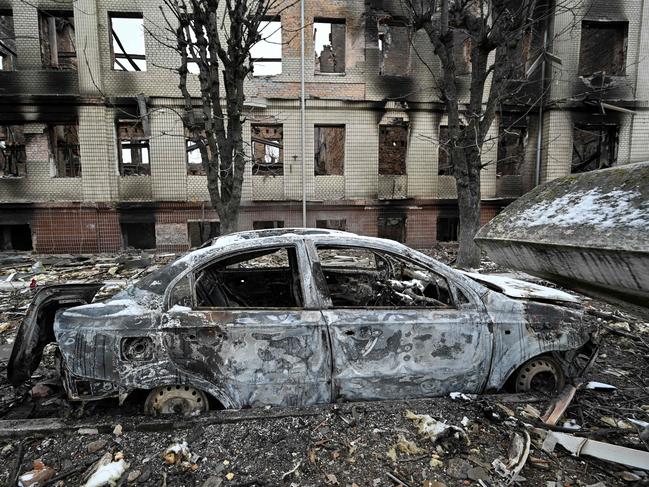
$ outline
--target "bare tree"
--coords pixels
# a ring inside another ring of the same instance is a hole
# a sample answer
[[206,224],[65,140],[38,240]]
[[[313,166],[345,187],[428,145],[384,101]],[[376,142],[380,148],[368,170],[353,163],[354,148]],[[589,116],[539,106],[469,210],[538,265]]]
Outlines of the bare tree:
[[[432,44],[434,53],[441,66],[441,73],[434,73],[437,87],[448,116],[448,152],[453,174],[456,181],[460,222],[458,264],[464,267],[479,266],[480,252],[473,239],[480,226],[480,183],[481,171],[488,162],[482,160],[482,149],[499,107],[513,100],[522,90],[525,66],[522,56],[533,30],[544,23],[551,10],[550,0],[401,0],[410,16],[415,30],[423,30]],[[458,39],[462,39],[470,49],[470,80],[468,96],[459,89],[458,76],[461,72],[457,61]]]
[[[245,92],[243,83],[253,70],[253,60],[250,54],[252,47],[262,39],[261,27],[269,15],[277,15],[295,2],[290,0],[164,0],[164,5],[160,6],[173,41],[166,45],[178,52],[181,60],[179,68],[179,88],[183,96],[185,108],[185,122],[194,143],[198,145],[206,174],[211,203],[219,216],[222,234],[236,231],[240,208],[242,187],[246,159],[243,133]],[[188,79],[191,71],[197,75],[200,93],[193,93]]]

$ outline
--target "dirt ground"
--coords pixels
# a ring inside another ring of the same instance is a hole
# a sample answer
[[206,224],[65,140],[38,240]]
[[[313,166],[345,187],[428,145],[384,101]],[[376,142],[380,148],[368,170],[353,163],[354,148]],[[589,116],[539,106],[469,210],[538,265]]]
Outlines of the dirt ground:
[[[142,403],[135,400],[121,407],[109,401],[85,405],[67,403],[56,381],[51,349],[30,383],[16,390],[6,383],[6,364],[17,327],[36,288],[46,282],[108,280],[106,296],[175,257],[171,255],[86,256],[32,256],[28,254],[0,254],[0,485],[17,485],[17,478],[31,469],[37,459],[56,474],[45,485],[84,486],[86,471],[107,452],[129,465],[116,485],[169,486],[300,486],[331,485],[365,487],[402,485],[407,486],[508,485],[494,470],[492,463],[499,458],[506,463],[513,440],[531,434],[531,451],[517,481],[530,486],[649,485],[648,473],[585,456],[575,458],[558,444],[551,453],[541,449],[542,437],[533,428],[542,426],[532,408],[544,413],[551,397],[499,395],[454,400],[450,398],[332,405],[297,410],[269,409],[209,413],[199,418],[156,420],[141,415]],[[580,389],[556,429],[592,439],[645,451],[649,449],[639,426],[628,420],[649,421],[649,324],[611,306],[584,298],[591,319],[599,323],[603,336],[600,357],[585,379],[615,386],[611,391]],[[427,415],[465,431],[436,442],[422,434],[408,412]],[[446,263],[454,257],[453,246],[435,248],[428,252]],[[12,432],[18,424],[23,425],[29,419],[47,431]],[[186,451],[164,457],[168,446],[186,441]],[[494,264],[484,262],[484,271],[496,271]],[[567,422],[578,424],[579,431],[570,430]]]

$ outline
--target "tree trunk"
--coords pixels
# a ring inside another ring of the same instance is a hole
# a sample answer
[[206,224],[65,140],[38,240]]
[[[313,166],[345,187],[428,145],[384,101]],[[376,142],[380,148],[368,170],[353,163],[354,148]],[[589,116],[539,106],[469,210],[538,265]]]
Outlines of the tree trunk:
[[458,179],[457,182],[458,204],[460,221],[458,238],[459,246],[457,261],[458,266],[462,268],[475,268],[479,267],[481,254],[480,250],[474,240],[474,238],[480,227],[480,175],[479,170],[474,174],[468,176],[468,178],[474,180],[465,184]]
[[223,209],[218,212],[220,221],[220,235],[226,235],[238,231],[238,227],[239,205],[229,205],[221,208]]

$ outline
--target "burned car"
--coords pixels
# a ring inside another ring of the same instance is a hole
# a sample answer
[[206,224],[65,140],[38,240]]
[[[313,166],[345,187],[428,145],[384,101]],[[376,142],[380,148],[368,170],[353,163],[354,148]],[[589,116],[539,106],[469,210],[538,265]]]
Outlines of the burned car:
[[281,229],[238,233],[224,236],[152,273],[105,302],[91,302],[101,284],[49,286],[38,292],[17,335],[7,375],[14,386],[27,380],[39,364],[45,344],[56,341],[60,355],[62,381],[70,399],[85,401],[116,397],[122,402],[136,391],[147,391],[145,410],[150,413],[198,413],[211,407],[240,408],[267,405],[300,406],[338,401],[418,398],[446,395],[453,391],[476,393],[499,390],[508,384],[518,391],[560,389],[568,379],[580,375],[596,356],[596,331],[590,328],[573,295],[513,279],[460,272],[394,241],[358,236],[350,233],[316,229]]

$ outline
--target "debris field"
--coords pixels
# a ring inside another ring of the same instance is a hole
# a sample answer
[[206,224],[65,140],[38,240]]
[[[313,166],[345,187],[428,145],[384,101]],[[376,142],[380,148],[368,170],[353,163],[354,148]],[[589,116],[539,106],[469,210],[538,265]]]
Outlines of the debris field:
[[[274,408],[211,412],[198,417],[151,417],[142,415],[142,398],[134,397],[121,407],[111,401],[82,404],[68,403],[58,381],[52,346],[46,349],[44,360],[30,382],[16,389],[7,384],[6,368],[15,332],[37,287],[45,283],[104,280],[103,296],[108,296],[176,257],[172,254],[157,255],[135,254],[116,256],[34,256],[18,253],[0,257],[0,485],[100,486],[105,485],[198,486],[406,486],[503,485],[578,486],[649,485],[649,388],[648,384],[649,324],[620,309],[584,298],[589,317],[600,329],[602,343],[597,361],[575,388],[564,390],[557,398],[508,393],[480,396],[453,394],[449,397],[422,400],[350,403],[293,409]],[[452,258],[453,248],[441,247],[430,252],[445,263]],[[490,272],[497,270],[492,263],[484,263]]]

